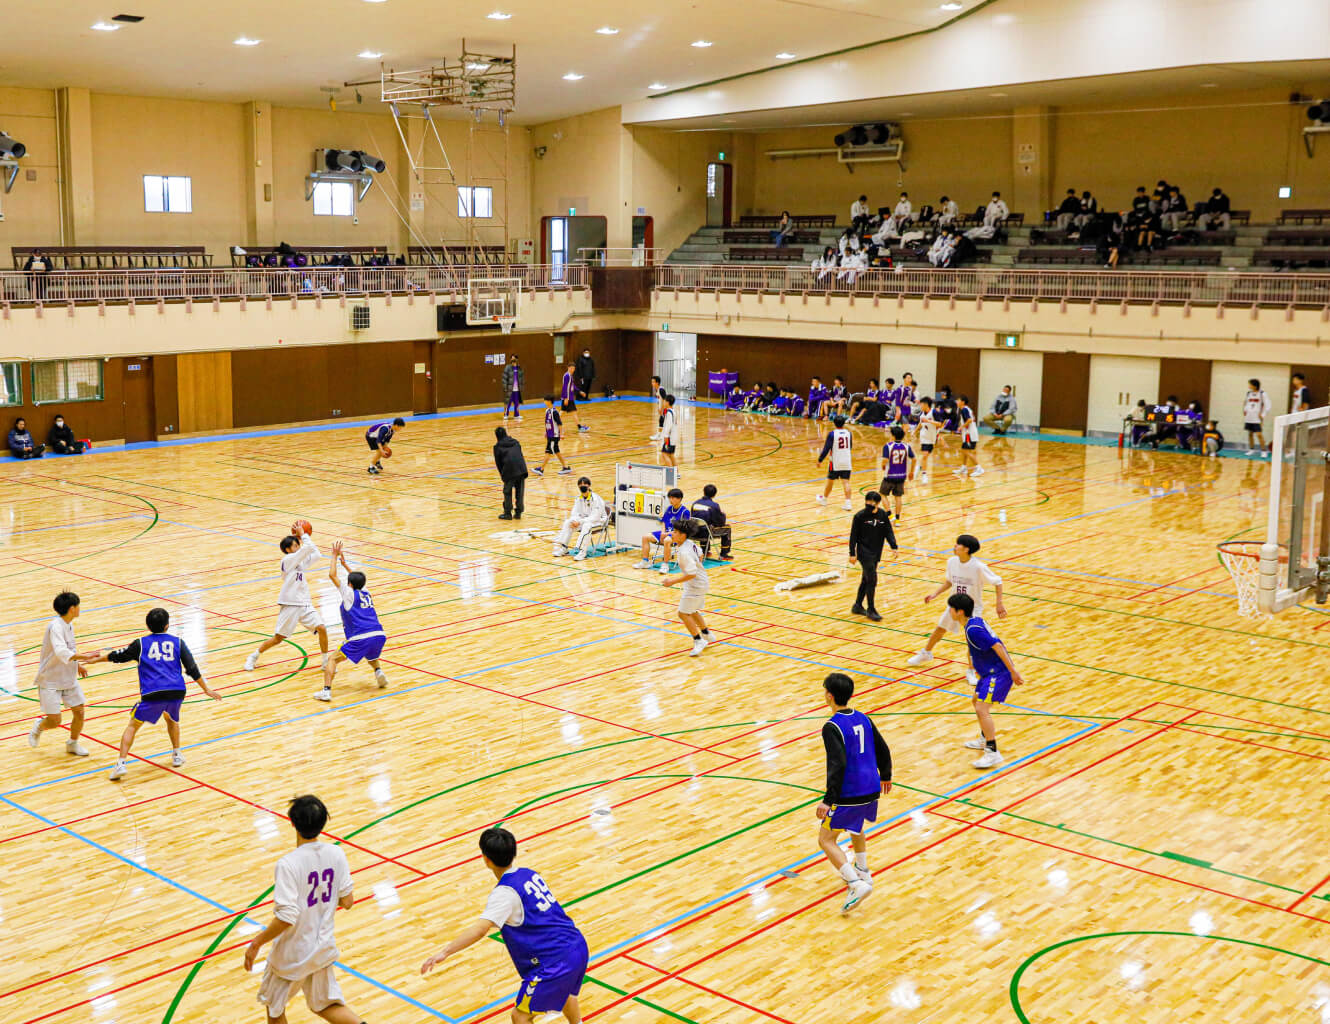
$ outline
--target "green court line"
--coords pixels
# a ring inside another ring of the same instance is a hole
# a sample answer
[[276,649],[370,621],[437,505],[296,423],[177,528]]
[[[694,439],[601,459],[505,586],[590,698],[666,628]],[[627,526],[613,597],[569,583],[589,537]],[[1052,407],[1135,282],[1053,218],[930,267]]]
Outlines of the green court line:
[[[1213,867],[1212,862],[1191,857],[1170,851],[1161,851],[1156,855],[1166,858],[1199,867],[1209,869]],[[1281,887],[1293,892],[1297,890],[1292,890],[1287,887]]]
[[1197,935],[1191,932],[1156,930],[1127,930],[1090,934],[1063,940],[1036,951],[1020,964],[1011,979],[1009,986],[1009,996],[1012,1008],[1021,1024],[1033,1024],[1025,1012],[1019,997],[1019,985],[1026,971],[1041,958],[1059,949],[1079,943],[1098,939],[1137,936],[1162,936],[1229,943],[1279,953],[1321,966],[1330,967],[1330,961],[1274,946],[1249,940],[1216,935]]

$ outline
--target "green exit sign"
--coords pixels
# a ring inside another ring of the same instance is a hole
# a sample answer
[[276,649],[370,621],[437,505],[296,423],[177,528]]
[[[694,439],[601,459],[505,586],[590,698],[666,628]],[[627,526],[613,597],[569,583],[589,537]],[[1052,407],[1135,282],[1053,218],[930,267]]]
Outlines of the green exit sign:
[[999,333],[995,335],[995,343],[997,347],[1009,349],[1018,349],[1022,347],[1022,335],[1019,333]]
[[575,207],[568,207],[568,216],[576,216],[577,212]]
[[720,151],[718,154],[718,159],[723,162],[726,158],[726,155],[724,151]]

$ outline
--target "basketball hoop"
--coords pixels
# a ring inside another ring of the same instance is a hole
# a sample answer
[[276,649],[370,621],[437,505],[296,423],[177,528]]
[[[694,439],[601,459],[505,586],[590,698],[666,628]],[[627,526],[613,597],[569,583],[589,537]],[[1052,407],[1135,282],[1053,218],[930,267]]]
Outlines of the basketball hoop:
[[505,336],[511,334],[514,328],[516,322],[516,318],[504,317],[494,317],[495,321],[499,326],[502,332]]
[[[1230,573],[1236,586],[1239,616],[1250,618],[1267,618],[1271,615],[1259,608],[1259,596],[1261,572],[1261,550],[1265,542],[1257,540],[1223,541],[1217,545],[1220,561]],[[1279,545],[1279,561],[1281,576],[1286,570],[1289,556],[1286,547]]]

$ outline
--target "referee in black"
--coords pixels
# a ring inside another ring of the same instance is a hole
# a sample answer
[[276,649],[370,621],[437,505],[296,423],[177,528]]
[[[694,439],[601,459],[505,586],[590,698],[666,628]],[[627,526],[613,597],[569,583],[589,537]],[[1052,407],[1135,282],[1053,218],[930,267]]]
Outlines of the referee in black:
[[859,563],[862,575],[855,604],[851,610],[852,614],[865,616],[871,621],[877,622],[883,619],[874,606],[877,582],[877,567],[882,555],[884,543],[888,543],[894,553],[898,547],[889,514],[880,507],[882,499],[878,491],[872,490],[865,493],[865,506],[853,516],[849,538],[849,560],[851,565]]

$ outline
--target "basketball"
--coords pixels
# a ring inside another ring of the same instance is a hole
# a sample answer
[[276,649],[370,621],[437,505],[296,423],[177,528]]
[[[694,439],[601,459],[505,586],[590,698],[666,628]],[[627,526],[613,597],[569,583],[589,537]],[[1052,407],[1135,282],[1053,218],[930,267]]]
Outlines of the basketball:
[[381,445],[380,450],[384,458],[385,457],[391,457],[392,453],[391,448],[387,445]]
[[298,536],[302,534],[307,535],[312,535],[313,531],[312,525],[308,520],[300,519],[293,524],[295,534]]

